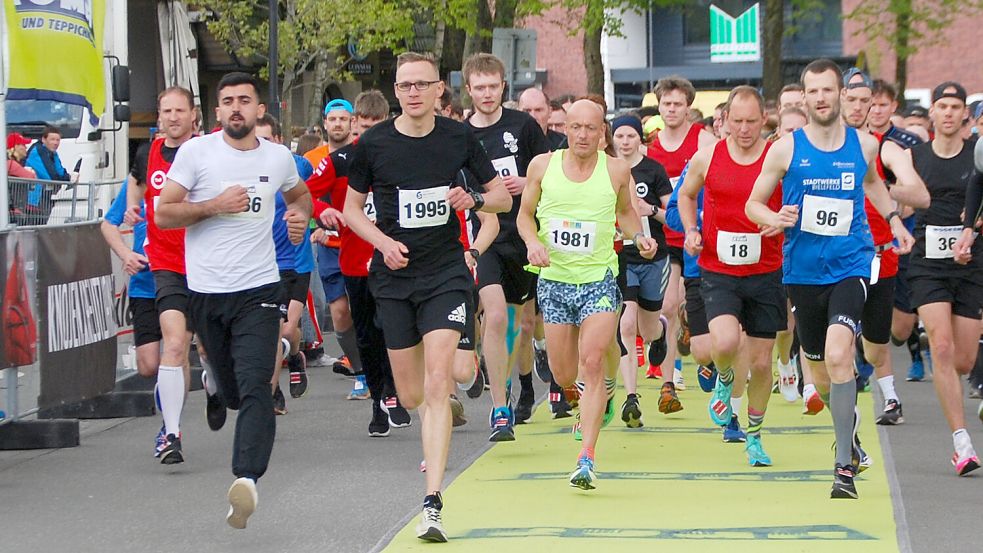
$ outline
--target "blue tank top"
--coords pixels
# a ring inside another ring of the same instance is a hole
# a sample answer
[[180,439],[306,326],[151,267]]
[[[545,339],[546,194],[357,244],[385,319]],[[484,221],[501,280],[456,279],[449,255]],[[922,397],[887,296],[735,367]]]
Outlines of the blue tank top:
[[310,229],[306,230],[303,240],[297,246],[290,242],[286,224],[283,220],[287,207],[282,195],[278,190],[275,203],[276,209],[273,224],[273,235],[275,246],[277,262],[279,270],[293,270],[301,274],[313,272],[314,267],[313,249],[310,240]]
[[783,277],[784,284],[815,285],[833,284],[850,277],[870,277],[874,248],[864,208],[864,193],[863,182],[868,168],[856,130],[847,127],[844,144],[832,153],[820,150],[811,144],[803,130],[796,130],[793,135],[794,145],[792,158],[782,185],[783,205],[798,205],[799,217],[796,225],[785,230]]

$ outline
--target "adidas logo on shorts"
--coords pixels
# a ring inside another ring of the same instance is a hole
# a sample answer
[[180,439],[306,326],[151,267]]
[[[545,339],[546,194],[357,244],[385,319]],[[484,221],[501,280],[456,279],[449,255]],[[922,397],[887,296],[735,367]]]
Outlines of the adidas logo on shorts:
[[595,303],[595,307],[602,308],[611,308],[612,304],[610,300],[607,296],[603,296]]
[[448,316],[448,320],[454,322],[461,324],[464,324],[467,316],[465,304],[463,303],[455,308]]

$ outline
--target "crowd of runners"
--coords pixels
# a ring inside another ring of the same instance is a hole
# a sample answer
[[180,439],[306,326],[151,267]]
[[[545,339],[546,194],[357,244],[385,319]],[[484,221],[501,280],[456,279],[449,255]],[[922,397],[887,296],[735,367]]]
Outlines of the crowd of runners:
[[[885,400],[877,424],[904,423],[888,345],[905,346],[911,354],[908,380],[922,380],[928,367],[953,438],[952,464],[960,477],[981,466],[963,420],[963,377],[978,398],[983,296],[983,243],[976,240],[983,192],[983,152],[974,154],[974,123],[963,86],[953,81],[937,86],[925,118],[902,118],[895,88],[854,68],[844,72],[830,60],[815,60],[773,100],[749,86],[737,86],[707,121],[693,116],[694,86],[683,77],[665,77],[654,86],[659,107],[614,113],[595,95],[551,100],[535,87],[521,93],[515,110],[503,107],[505,67],[490,53],[467,58],[461,72],[473,109],[463,111],[428,54],[404,53],[398,58],[394,91],[401,113],[392,119],[386,97],[375,89],[325,105],[323,140],[302,138],[300,154],[284,147],[278,122],[267,114],[253,76],[231,72],[217,85],[217,129],[201,135],[193,95],[182,88],[167,88],[157,97],[161,136],[139,150],[129,180],[103,222],[103,233],[129,275],[138,370],[156,381],[157,404],[163,419],[153,454],[164,464],[182,463],[181,416],[190,385],[189,350],[193,345],[202,361],[208,426],[217,432],[236,409],[228,524],[243,529],[258,503],[256,483],[268,468],[278,416],[287,412],[279,371],[286,366],[289,396],[300,399],[308,389],[307,363],[315,344],[303,344],[301,320],[312,316],[311,290],[322,296],[344,357],[332,366],[353,379],[349,399],[368,399],[368,436],[381,437],[412,422],[408,410],[418,410],[426,484],[418,537],[444,542],[441,493],[453,426],[467,423],[458,394],[490,396],[489,441],[510,442],[535,409],[534,373],[549,386],[548,405],[553,419],[570,418],[577,451],[570,486],[594,490],[601,429],[619,417],[630,428],[684,407],[677,392],[685,388],[681,358],[693,356],[698,384],[708,394],[707,423],[719,427],[724,442],[742,443],[750,467],[781,465],[781,452],[767,450],[766,412],[773,395],[802,405],[807,416],[829,409],[835,434],[830,498],[859,498],[854,477],[872,464],[858,437],[857,394],[873,379]],[[657,400],[643,402],[636,387],[639,376],[664,380]],[[122,239],[123,224],[135,226],[132,250]],[[619,408],[614,398],[619,374],[627,395]]]

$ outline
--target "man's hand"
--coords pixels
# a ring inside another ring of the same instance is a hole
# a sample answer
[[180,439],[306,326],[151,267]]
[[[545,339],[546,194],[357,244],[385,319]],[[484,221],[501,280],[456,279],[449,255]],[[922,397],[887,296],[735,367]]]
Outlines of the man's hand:
[[327,208],[320,214],[320,222],[329,228],[340,229],[341,227],[346,225],[343,213],[333,208]]
[[134,205],[128,207],[124,213],[124,218],[123,220],[126,225],[133,227],[140,222],[144,221],[144,218],[140,215],[141,211],[141,207],[138,205]]
[[526,183],[526,178],[512,175],[502,177],[502,182],[510,195],[516,196],[521,194],[525,187]]
[[762,237],[772,237],[783,233],[786,228],[793,227],[798,220],[799,210],[798,205],[783,205],[779,211],[774,215],[772,224],[768,225],[760,225],[761,233]]
[[470,270],[474,270],[477,265],[477,261],[472,254],[470,250],[465,250],[464,255],[466,264]]
[[131,251],[122,258],[123,266],[124,271],[129,275],[134,275],[143,270],[149,263],[148,257],[133,251]]
[[903,255],[909,253],[914,244],[915,240],[905,226],[899,217],[892,217],[890,226],[895,239],[899,245],[894,247],[894,251],[899,255]]
[[975,229],[964,229],[954,246],[954,261],[959,264],[964,265],[968,264],[972,258],[971,250],[977,236]]
[[210,200],[212,212],[217,215],[242,213],[247,210],[249,203],[249,197],[244,187],[240,185],[233,185],[226,189],[216,197]]
[[386,242],[377,248],[383,256],[386,266],[393,270],[398,270],[404,268],[408,265],[408,259],[405,254],[408,254],[408,248],[402,243],[386,237]]
[[287,210],[284,215],[283,220],[286,221],[289,239],[292,244],[297,245],[303,241],[304,235],[308,227],[309,218],[301,212],[296,210]]
[[698,256],[703,249],[702,236],[701,232],[695,229],[690,229],[686,231],[684,246],[685,250],[692,256]]
[[474,199],[471,196],[463,187],[456,186],[449,189],[446,199],[451,208],[455,211],[459,211],[467,209],[473,209],[475,205]]
[[643,236],[637,236],[637,239],[634,241],[635,245],[638,249],[641,256],[646,259],[652,259],[657,252],[658,245],[656,240],[654,238]]
[[544,245],[537,241],[535,242],[527,243],[527,258],[531,265],[542,268],[550,266],[549,255]]

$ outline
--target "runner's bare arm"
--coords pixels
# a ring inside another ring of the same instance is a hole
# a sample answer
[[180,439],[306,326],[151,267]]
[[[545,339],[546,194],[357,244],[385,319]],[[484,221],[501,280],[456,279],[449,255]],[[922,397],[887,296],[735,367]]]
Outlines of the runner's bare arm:
[[164,229],[186,227],[213,216],[223,214],[230,214],[243,212],[248,208],[249,197],[245,189],[238,184],[225,189],[221,194],[207,201],[192,203],[186,201],[188,190],[173,180],[168,179],[159,197],[159,202],[155,212],[155,221],[157,226]]
[[149,261],[145,256],[135,252],[124,243],[122,235],[118,227],[106,220],[102,220],[100,230],[104,238],[111,249],[123,264],[124,271],[130,275],[135,274],[144,268]]
[[914,239],[905,227],[900,216],[895,210],[892,200],[886,186],[874,167],[879,146],[877,140],[871,135],[864,134],[860,135],[861,145],[868,163],[868,168],[863,182],[864,192],[870,202],[881,216],[887,218],[893,234],[899,244],[894,249],[900,254],[908,253],[914,243]]
[[287,224],[289,240],[294,244],[298,244],[302,241],[308,227],[313,208],[312,198],[309,190],[303,181],[299,181],[294,187],[282,193],[287,209],[284,215],[284,219]]
[[655,240],[645,236],[642,231],[641,220],[635,205],[635,193],[629,165],[623,160],[610,157],[607,161],[609,175],[617,195],[616,212],[616,219],[626,238],[631,237],[643,258],[650,259],[654,256],[657,246]]
[[[512,198],[503,184],[501,178],[496,175],[493,179],[484,184],[484,192],[480,194],[484,200],[484,204],[478,211],[489,213],[498,213],[509,211],[512,206]],[[447,198],[449,205],[455,210],[472,209],[475,204],[470,192],[459,186],[455,186],[448,191]]]
[[535,219],[535,214],[541,197],[542,189],[541,183],[552,154],[548,153],[536,156],[530,163],[527,169],[526,184],[521,196],[521,202],[517,217],[517,228],[520,235],[527,248],[529,262],[535,266],[544,267],[549,265],[548,254],[545,247],[539,239]]
[[146,189],[146,185],[141,183],[131,175],[128,175],[126,184],[127,190],[126,196],[127,200],[127,208],[124,217],[124,222],[132,226],[144,219],[140,215],[140,203],[145,194]]
[[479,254],[485,253],[499,233],[499,223],[496,215],[479,211],[477,215],[480,222],[480,228],[471,246],[474,249],[478,250]]
[[798,218],[798,205],[783,206],[779,212],[775,212],[767,206],[767,202],[786,173],[790,164],[793,151],[793,140],[792,135],[786,135],[778,140],[768,151],[762,166],[762,170],[755,183],[745,207],[745,213],[750,220],[761,226],[763,236],[773,236],[779,234],[786,228],[794,226]]
[[930,203],[930,196],[923,181],[914,169],[910,151],[902,148],[894,142],[885,141],[881,147],[881,159],[884,166],[892,171],[896,177],[896,183],[889,188],[890,196],[898,202],[916,208],[927,208]]

